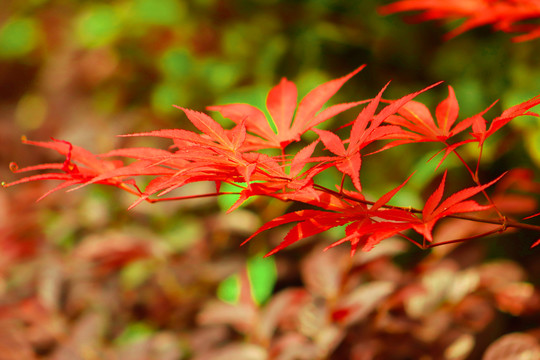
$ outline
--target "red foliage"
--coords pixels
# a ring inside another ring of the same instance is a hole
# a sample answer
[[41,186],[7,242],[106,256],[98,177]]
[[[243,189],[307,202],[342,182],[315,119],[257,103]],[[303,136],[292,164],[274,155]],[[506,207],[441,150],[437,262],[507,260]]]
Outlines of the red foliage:
[[493,29],[511,33],[519,32],[524,34],[513,37],[513,41],[526,41],[540,37],[540,25],[529,23],[525,24],[520,22],[527,20],[540,18],[540,2],[536,0],[455,0],[451,1],[439,0],[401,0],[380,8],[381,13],[388,14],[399,12],[416,11],[424,11],[413,19],[419,21],[446,19],[466,19],[462,24],[447,34],[447,38],[451,38],[477,27],[491,24]]
[[[540,103],[540,96],[507,109],[488,125],[483,116],[487,110],[465,120],[458,121],[459,108],[453,89],[449,86],[449,96],[435,108],[436,123],[425,105],[412,99],[440,83],[435,84],[395,100],[381,100],[387,85],[371,100],[336,105],[320,110],[333,94],[349,79],[361,70],[362,66],[346,76],[323,84],[312,91],[297,105],[297,93],[295,84],[283,78],[269,93],[267,98],[268,120],[260,110],[249,105],[237,104],[210,107],[237,123],[232,129],[226,129],[206,114],[179,107],[200,133],[179,129],[160,130],[125,136],[152,136],[173,139],[174,146],[169,150],[146,148],[120,149],[98,156],[64,141],[37,142],[24,140],[25,143],[53,149],[66,156],[64,163],[38,165],[20,169],[12,164],[13,171],[54,170],[49,173],[25,177],[6,186],[37,180],[63,180],[61,184],[47,193],[73,185],[82,186],[93,183],[112,185],[140,196],[133,206],[145,200],[151,202],[183,199],[187,197],[162,197],[171,191],[189,183],[205,181],[216,182],[216,193],[193,196],[218,196],[226,193],[219,191],[221,183],[228,183],[238,187],[239,200],[228,211],[234,210],[250,197],[263,196],[302,203],[318,208],[295,211],[278,217],[265,224],[246,241],[265,230],[288,223],[296,223],[283,240],[269,255],[305,238],[339,226],[346,226],[346,236],[331,246],[350,241],[352,254],[358,247],[367,252],[381,241],[397,234],[407,237],[405,231],[414,230],[424,238],[422,244],[408,238],[421,248],[434,246],[433,229],[442,219],[451,217],[500,225],[496,229],[473,237],[482,236],[512,227],[524,227],[538,231],[538,227],[516,222],[503,215],[485,191],[505,174],[485,184],[479,181],[478,170],[485,140],[515,117],[523,115],[536,115],[527,111]],[[428,199],[423,209],[416,209],[392,206],[387,204],[409,179],[374,202],[366,200],[362,191],[360,172],[363,157],[400,145],[421,142],[439,142],[445,154],[439,165],[451,154],[455,154],[468,171],[475,185],[456,192],[442,201],[446,179],[446,171],[439,186]],[[350,135],[343,138],[333,132],[314,128],[335,115],[363,103],[367,103],[350,126]],[[324,187],[314,181],[314,176],[334,166],[344,178],[336,190]],[[456,150],[465,143],[478,143],[479,152],[476,171],[472,170]],[[295,153],[288,153],[289,145],[302,141],[301,136],[312,129],[320,138]],[[153,180],[141,192],[132,177],[142,175],[154,176]],[[327,156],[311,157],[320,141],[331,154]],[[120,161],[103,160],[113,156],[136,159],[127,166]],[[460,214],[470,212],[488,212],[484,218],[472,218]],[[483,193],[487,202],[483,205],[468,198]],[[457,139],[457,135],[472,127],[469,138]],[[261,151],[279,148],[281,155],[273,156]],[[345,190],[344,182],[349,177],[355,190]],[[388,104],[377,112],[381,101]],[[369,144],[371,153],[363,153]],[[449,242],[468,240],[464,238]]]

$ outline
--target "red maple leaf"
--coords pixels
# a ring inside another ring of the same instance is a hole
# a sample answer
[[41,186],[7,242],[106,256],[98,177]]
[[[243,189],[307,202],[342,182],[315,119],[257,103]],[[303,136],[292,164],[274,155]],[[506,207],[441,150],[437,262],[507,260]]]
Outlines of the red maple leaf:
[[[110,161],[101,159],[87,150],[73,145],[67,141],[54,139],[48,142],[32,141],[23,138],[22,142],[26,144],[52,149],[67,157],[63,163],[50,163],[20,168],[14,163],[10,163],[10,169],[15,173],[20,173],[32,171],[53,170],[53,172],[39,174],[24,177],[16,181],[2,184],[4,187],[8,187],[19,184],[33,181],[46,180],[61,180],[63,182],[40,197],[38,201],[55,191],[79,184],[84,184],[90,182],[94,179],[102,174],[118,168],[124,167],[122,161]],[[136,194],[140,193],[133,180],[129,179],[121,175],[97,181],[98,183],[108,185],[115,186]]]
[[426,238],[429,242],[433,242],[432,232],[434,225],[441,219],[447,216],[455,214],[488,210],[493,205],[481,205],[473,200],[466,200],[482,191],[496,182],[503,177],[506,173],[504,173],[494,180],[484,185],[477,186],[464,189],[452,195],[441,202],[444,191],[447,172],[446,170],[439,186],[428,199],[422,211],[422,219],[417,224],[413,224],[413,229]]
[[[104,180],[121,174],[125,175],[146,168],[152,169],[158,177],[152,180],[132,207],[154,195],[162,196],[177,188],[192,182],[205,181],[236,183],[247,183],[241,188],[239,200],[231,207],[230,212],[236,208],[249,197],[259,195],[294,198],[305,197],[307,193],[315,196],[310,187],[312,177],[327,167],[322,165],[314,166],[305,172],[301,171],[305,165],[311,161],[310,157],[318,141],[307,146],[296,154],[290,163],[290,173],[285,172],[283,166],[273,157],[263,154],[249,151],[244,145],[246,138],[246,128],[244,120],[231,130],[225,129],[206,114],[187,109],[181,108],[192,122],[203,134],[179,129],[160,130],[144,133],[131,134],[123,136],[153,136],[169,138],[174,141],[176,150],[172,152],[152,152],[145,149],[127,149],[111,152],[105,155],[134,157],[140,161],[124,168],[114,170],[97,177],[93,182]],[[291,189],[295,192],[286,195]],[[252,184],[256,181],[264,183]]]
[[[249,134],[247,141],[252,149],[273,148],[279,148],[283,149],[289,144],[300,140],[300,136],[317,125],[346,110],[358,105],[366,101],[339,104],[320,111],[324,105],[341,87],[345,82],[366,66],[362,65],[354,71],[343,77],[325,83],[312,90],[302,99],[297,108],[297,89],[295,84],[285,78],[268,93],[266,103],[271,119],[267,119],[263,112],[255,107],[247,104],[232,104],[207,107],[208,109],[220,112],[223,116],[230,119],[238,124],[244,121]],[[272,131],[271,122],[275,125],[276,131]]]
[[449,96],[436,107],[435,115],[437,121],[435,122],[428,108],[422,103],[415,101],[410,101],[398,110],[398,115],[390,116],[386,121],[387,123],[400,126],[404,131],[395,135],[403,140],[395,141],[394,145],[415,142],[445,142],[451,137],[470,127],[472,123],[472,119],[466,119],[454,125],[458,117],[459,107],[453,88],[448,86]]
[[403,209],[393,207],[387,209],[383,208],[392,198],[410,179],[414,173],[413,172],[404,182],[381,197],[370,207],[362,207],[365,216],[347,225],[345,232],[345,237],[328,246],[325,250],[346,242],[351,242],[351,256],[354,255],[359,247],[365,252],[369,251],[381,241],[411,228],[416,219],[411,212]]
[[540,5],[537,0],[455,0],[451,1],[441,0],[401,0],[379,8],[380,12],[384,14],[413,11],[424,11],[421,15],[415,16],[413,20],[420,21],[465,18],[464,22],[458,27],[447,34],[447,39],[456,36],[477,27],[491,24],[494,30],[499,30],[507,32],[524,32],[525,34],[514,37],[513,41],[525,41],[540,37],[540,26],[536,24],[527,24],[519,23],[525,20],[540,18]]
[[493,104],[486,110],[470,118],[472,125],[472,132],[471,134],[479,144],[479,146],[483,146],[485,140],[505,125],[516,117],[525,115],[538,116],[538,114],[527,111],[530,109],[540,104],[540,95],[529,100],[511,107],[503,111],[501,115],[492,120],[492,121],[488,129],[487,127],[487,123],[483,116],[485,113]]
[[338,206],[332,207],[332,212],[327,205],[325,210],[299,210],[273,219],[262,226],[243,243],[244,244],[260,233],[275,227],[293,222],[297,223],[287,234],[281,243],[265,256],[270,256],[302,239],[321,233],[335,227],[346,225],[346,236],[332,244],[327,249],[346,242],[351,242],[351,256],[355,253],[358,247],[362,247],[362,251],[368,251],[381,241],[403,231],[411,228],[413,222],[417,220],[409,211],[395,208],[387,209],[382,209],[390,200],[410,179],[411,175],[400,185],[383,196],[371,206],[367,206],[362,195],[357,193],[348,200],[333,203]]
[[[364,148],[380,140],[393,140],[378,147],[373,146],[373,154],[398,144],[440,140],[445,144],[447,153],[464,142],[476,141],[482,146],[485,140],[516,116],[533,114],[527,110],[540,103],[540,96],[506,110],[487,127],[483,112],[456,124],[459,109],[453,89],[449,87],[449,96],[436,107],[435,120],[425,106],[412,99],[439,83],[392,101],[377,112],[386,85],[372,100],[336,105],[320,111],[327,100],[351,77],[359,71],[361,67],[348,75],[319,86],[304,97],[298,106],[296,86],[284,78],[267,96],[267,107],[272,119],[267,120],[261,111],[249,105],[237,104],[212,107],[231,119],[237,124],[231,129],[226,129],[208,115],[179,107],[198,131],[166,129],[124,136],[154,136],[172,140],[173,145],[167,150],[140,147],[115,150],[101,155],[95,155],[65,141],[38,142],[24,141],[26,143],[55,150],[65,156],[65,162],[38,165],[20,169],[13,163],[12,171],[49,170],[53,172],[25,177],[6,186],[37,180],[62,180],[61,184],[46,194],[73,185],[80,187],[95,183],[115,186],[137,195],[138,199],[132,206],[144,201],[179,200],[187,196],[174,197],[169,192],[192,182],[212,182],[216,184],[216,192],[186,197],[215,196],[233,193],[240,196],[228,211],[234,210],[250,197],[257,196],[271,197],[284,201],[294,201],[314,208],[295,211],[273,219],[256,231],[247,241],[263,231],[282,225],[295,223],[281,244],[271,251],[270,255],[302,239],[344,225],[346,235],[329,247],[350,241],[352,254],[359,249],[367,252],[384,239],[398,234],[406,237],[404,232],[412,229],[433,243],[432,232],[437,222],[448,216],[465,218],[461,213],[487,210],[492,208],[469,199],[497,181],[461,190],[442,201],[447,174],[446,171],[439,186],[428,199],[423,210],[387,205],[393,196],[407,183],[408,179],[376,201],[367,201],[361,191],[360,172]],[[314,129],[316,125],[345,110],[364,102],[368,102],[354,121],[341,127],[351,126],[349,138],[344,139],[331,131]],[[355,190],[350,191],[337,184],[337,192],[316,183],[314,177],[330,167],[335,167],[353,182]],[[285,147],[299,139],[307,130],[315,130],[320,139],[306,145],[294,154],[285,152]],[[471,125],[473,129],[472,138],[460,143],[448,145],[446,141]],[[141,174],[153,177],[142,193],[132,178]],[[323,143],[332,156],[312,156],[319,142]],[[220,192],[220,183],[227,183],[238,187],[236,192]],[[272,156],[255,150],[278,148],[282,154]],[[499,212],[499,220],[501,225],[519,227],[518,223],[506,220]],[[127,165],[117,160],[108,160],[112,157],[129,158]],[[477,175],[469,171],[478,185]],[[276,130],[272,131],[272,120]]]
[[[381,126],[386,119],[398,111],[413,98],[439,84],[439,82],[419,91],[412,93],[392,102],[375,115],[376,110],[380,102],[383,93],[389,83],[385,85],[375,98],[362,110],[352,124],[350,139],[344,141],[335,134],[326,130],[321,130],[313,129],[320,137],[327,149],[337,156],[331,158],[331,162],[340,171],[351,178],[356,189],[361,192],[361,185],[359,175],[361,164],[361,156],[360,151],[367,146],[377,140],[384,138],[390,137],[402,131],[399,127],[390,125]],[[349,143],[346,149],[344,143]]]

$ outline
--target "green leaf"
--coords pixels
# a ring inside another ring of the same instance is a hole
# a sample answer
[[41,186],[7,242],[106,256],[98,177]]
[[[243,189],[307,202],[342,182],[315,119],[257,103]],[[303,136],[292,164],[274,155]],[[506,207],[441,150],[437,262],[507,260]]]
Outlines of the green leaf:
[[144,23],[152,25],[179,25],[182,18],[183,18],[187,11],[184,1],[168,0],[135,0],[133,9],[135,20]]
[[152,92],[151,99],[152,107],[156,112],[166,114],[171,113],[176,110],[173,107],[174,104],[187,104],[189,98],[189,94],[185,91],[181,91],[182,89],[174,84],[166,82],[158,85],[154,88]]
[[165,52],[160,60],[160,68],[161,70],[167,78],[182,80],[186,77],[190,75],[193,66],[192,62],[193,62],[192,58],[188,51],[184,49],[172,48],[174,49],[169,49]]
[[127,289],[132,290],[136,288],[140,285],[150,277],[154,271],[154,264],[150,260],[145,259],[132,262],[123,267],[120,271],[120,277],[122,285]]
[[0,58],[10,58],[22,56],[27,54],[34,49],[37,43],[38,33],[36,22],[31,19],[21,19],[13,18],[6,23],[0,30]]
[[211,90],[219,93],[232,87],[236,83],[240,76],[240,68],[234,64],[213,60],[209,60],[202,65],[201,74]]
[[138,323],[132,323],[128,324],[124,331],[116,338],[114,342],[118,345],[124,345],[133,343],[141,339],[147,338],[152,335],[154,331],[151,327],[146,324],[140,322]]
[[238,303],[240,295],[240,279],[238,273],[230,276],[224,280],[218,285],[217,294],[218,298],[223,301],[232,304]]
[[80,43],[84,46],[92,48],[109,44],[116,39],[120,31],[120,21],[116,13],[112,7],[108,6],[99,6],[89,9],[78,18],[76,24],[76,35]]
[[277,271],[274,259],[274,257],[264,257],[264,253],[259,253],[247,261],[247,270],[252,296],[256,304],[261,304],[271,297],[277,278]]
[[526,148],[529,154],[535,163],[540,167],[540,129],[538,128],[534,131],[529,131],[526,135]]
[[[277,280],[277,271],[274,259],[273,257],[264,258],[264,253],[259,253],[248,259],[246,263],[246,268],[249,281],[250,291],[253,301],[259,305],[264,303],[269,299],[273,292],[274,287]],[[220,300],[232,304],[237,304],[239,300],[241,287],[239,274],[237,273],[228,277],[219,284],[217,291],[217,295]]]

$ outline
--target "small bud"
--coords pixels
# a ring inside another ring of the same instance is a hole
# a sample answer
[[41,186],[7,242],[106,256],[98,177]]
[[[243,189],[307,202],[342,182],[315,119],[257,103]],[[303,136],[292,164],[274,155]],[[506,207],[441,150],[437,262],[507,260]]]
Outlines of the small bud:
[[21,138],[21,142],[27,142],[28,139],[27,138],[25,135],[22,135]]
[[3,188],[4,188],[8,187],[5,185],[7,185],[5,181],[2,181],[0,184]]
[[9,167],[9,169],[13,172],[17,172],[17,171],[19,168],[17,164],[18,163],[13,162],[10,162]]

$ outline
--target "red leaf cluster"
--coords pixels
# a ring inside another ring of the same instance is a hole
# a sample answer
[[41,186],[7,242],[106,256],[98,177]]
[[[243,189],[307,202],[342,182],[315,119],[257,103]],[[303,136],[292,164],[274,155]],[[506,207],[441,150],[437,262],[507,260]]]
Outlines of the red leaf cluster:
[[451,38],[477,27],[488,25],[492,25],[493,29],[510,33],[524,33],[514,37],[512,41],[526,41],[540,37],[540,26],[536,23],[522,23],[528,20],[538,20],[540,16],[540,3],[536,0],[455,0],[451,1],[439,0],[401,0],[380,8],[380,12],[384,14],[413,11],[424,11],[412,20],[421,21],[448,19],[466,19],[462,24],[447,34],[447,38]]
[[[422,248],[434,245],[433,228],[444,218],[455,217],[498,224],[496,231],[504,231],[508,227],[528,226],[510,220],[497,209],[485,190],[503,176],[483,184],[478,180],[478,169],[485,140],[514,118],[523,115],[537,115],[527,111],[540,103],[540,95],[506,110],[488,125],[484,117],[486,110],[472,117],[459,121],[459,106],[452,87],[448,86],[449,94],[435,109],[435,121],[426,105],[412,99],[439,84],[439,82],[395,100],[382,99],[388,84],[372,99],[323,107],[345,82],[361,70],[363,65],[346,76],[320,85],[309,93],[297,105],[297,92],[295,84],[284,78],[269,92],[266,101],[269,118],[260,110],[247,104],[233,104],[209,107],[235,122],[234,128],[226,129],[206,114],[179,107],[199,132],[177,129],[166,129],[127,135],[132,137],[149,136],[171,139],[174,145],[168,150],[148,148],[123,148],[100,155],[95,155],[68,142],[53,139],[49,142],[23,141],[28,144],[53,149],[65,156],[65,162],[39,165],[20,169],[13,163],[12,170],[18,173],[34,170],[52,170],[52,172],[25,177],[6,186],[38,180],[62,180],[61,184],[47,193],[74,185],[79,187],[94,183],[116,186],[140,197],[132,206],[144,201],[180,200],[187,197],[165,197],[168,193],[189,183],[210,181],[216,183],[216,192],[192,197],[217,196],[230,193],[220,192],[220,184],[227,183],[237,187],[239,198],[229,210],[234,210],[250,197],[263,196],[302,203],[310,207],[279,216],[261,227],[246,242],[261,232],[285,224],[296,223],[282,241],[269,255],[307,237],[341,226],[345,226],[345,236],[329,247],[350,241],[352,254],[358,249],[369,251],[382,240],[398,234],[407,238]],[[444,155],[439,165],[451,154],[456,155],[470,174],[474,185],[443,198],[447,175],[445,171],[440,184],[427,200],[422,210],[392,206],[387,204],[410,178],[378,199],[367,200],[362,192],[361,175],[362,158],[400,145],[434,141],[441,144]],[[350,130],[345,136],[315,127],[338,114],[361,104],[366,104],[353,121],[341,127]],[[315,176],[334,166],[343,176],[342,183],[332,190],[315,182]],[[476,171],[472,170],[456,150],[466,143],[477,143],[480,148]],[[302,142],[302,135],[311,130],[320,137],[294,154],[288,152],[291,144]],[[487,211],[493,208],[497,218],[471,218],[460,214],[471,212]],[[135,183],[134,176],[153,176],[143,192]],[[423,238],[422,244],[404,234],[411,229]],[[328,153],[319,156],[312,156],[320,142]],[[487,202],[481,205],[471,197],[483,193]],[[135,159],[127,165],[110,157]],[[346,191],[344,183],[348,177],[355,189]],[[269,155],[267,149],[279,149],[281,155]],[[457,138],[468,128],[470,136]],[[366,155],[365,150],[369,144],[370,152]],[[380,109],[381,102],[387,104]]]

